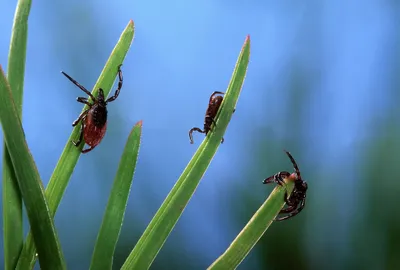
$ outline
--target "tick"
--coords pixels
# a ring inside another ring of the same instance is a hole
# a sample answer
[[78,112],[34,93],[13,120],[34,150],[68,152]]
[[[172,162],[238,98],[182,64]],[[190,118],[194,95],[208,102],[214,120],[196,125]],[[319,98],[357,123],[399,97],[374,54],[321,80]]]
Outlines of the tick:
[[99,88],[98,94],[97,98],[92,95],[88,90],[63,71],[62,72],[67,78],[84,92],[91,98],[91,102],[88,101],[88,98],[84,97],[78,97],[77,100],[79,102],[88,105],[90,108],[81,113],[77,119],[71,124],[74,128],[80,121],[81,127],[80,136],[78,140],[72,142],[77,148],[83,140],[90,147],[82,150],[82,153],[87,153],[94,149],[101,141],[105,134],[107,126],[107,104],[115,100],[118,96],[122,87],[123,83],[123,77],[122,72],[120,68],[123,65],[118,65],[118,75],[119,79],[118,86],[115,92],[115,94],[107,99],[105,99],[103,88]]
[[[215,122],[215,118],[219,108],[223,100],[223,98],[224,92],[214,91],[210,97],[208,107],[206,111],[203,130],[197,127],[193,127],[189,132],[190,143],[192,144],[194,143],[193,138],[193,134],[192,136],[193,131],[195,131],[206,134],[206,136],[211,129],[211,125],[214,123],[214,127],[216,125]],[[221,138],[221,143],[223,143],[225,138]]]
[[289,152],[285,150],[285,151],[292,163],[295,169],[295,173],[291,174],[285,171],[279,172],[276,174],[265,179],[262,183],[266,184],[274,182],[282,186],[284,185],[284,179],[289,177],[294,178],[294,188],[292,192],[290,198],[288,195],[286,190],[284,198],[287,207],[281,210],[279,214],[286,214],[288,215],[275,219],[276,221],[280,221],[288,219],[296,215],[302,211],[305,206],[306,198],[306,194],[308,186],[306,182],[301,177],[300,171],[296,162],[292,156]]

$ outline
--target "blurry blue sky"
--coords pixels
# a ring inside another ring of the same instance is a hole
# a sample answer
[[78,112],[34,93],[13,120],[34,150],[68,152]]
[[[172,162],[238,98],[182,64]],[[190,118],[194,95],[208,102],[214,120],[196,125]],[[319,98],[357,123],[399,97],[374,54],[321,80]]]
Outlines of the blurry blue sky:
[[[358,180],[353,170],[358,157],[357,145],[376,136],[371,124],[385,116],[386,110],[395,104],[391,97],[399,46],[398,23],[398,8],[388,1],[204,1],[113,1],[71,1],[60,3],[45,1],[33,1],[30,17],[23,114],[23,123],[28,142],[43,180],[46,184],[72,130],[71,124],[83,107],[74,100],[83,94],[59,73],[63,70],[89,89],[93,86],[118,38],[130,19],[135,21],[135,38],[123,66],[124,86],[117,101],[109,105],[109,129],[104,140],[93,152],[81,156],[55,219],[67,260],[88,266],[91,252],[124,144],[131,128],[138,120],[143,120],[143,137],[126,220],[142,231],[162,202],[204,137],[196,132],[194,145],[190,145],[187,131],[194,126],[202,127],[209,96],[214,90],[225,91],[239,52],[247,34],[251,35],[251,58],[243,90],[235,113],[225,135],[225,139],[186,210],[166,244],[175,239],[187,243],[191,252],[207,266],[228,246],[238,229],[231,226],[232,214],[224,211],[230,185],[240,186],[255,185],[255,189],[266,188],[259,184],[266,175],[260,174],[259,179],[242,179],[238,177],[254,155],[254,145],[268,139],[282,142],[273,148],[273,155],[283,156],[282,148],[293,151],[291,146],[300,143],[305,145],[300,153],[292,153],[302,163],[303,171],[319,170],[321,175],[327,166],[340,166],[339,172],[347,172],[349,177],[339,177],[333,181],[312,183],[315,189],[339,191],[339,186],[345,183],[349,188],[340,192],[349,197]],[[10,34],[16,1],[5,1],[0,12],[0,63],[6,67]],[[291,79],[296,78],[307,81],[307,88],[296,94],[300,103],[289,103],[300,108],[301,115],[292,116],[304,123],[297,131],[290,131],[286,109]],[[260,168],[265,173],[291,169],[287,161],[279,166]],[[88,250],[84,255],[73,248],[77,242]],[[338,230],[345,234],[346,223],[339,223]],[[315,230],[315,223],[309,222],[309,230]],[[349,215],[349,209],[342,213],[344,218]],[[130,238],[130,228],[123,231]]]

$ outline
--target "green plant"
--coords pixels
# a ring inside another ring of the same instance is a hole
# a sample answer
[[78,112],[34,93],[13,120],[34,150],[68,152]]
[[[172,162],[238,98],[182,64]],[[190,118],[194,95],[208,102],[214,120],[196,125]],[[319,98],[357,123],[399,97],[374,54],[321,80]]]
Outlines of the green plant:
[[[5,144],[3,176],[3,198],[5,269],[33,269],[37,256],[42,269],[65,269],[66,266],[53,222],[53,218],[79,158],[83,144],[77,148],[69,142],[78,135],[80,126],[74,128],[45,190],[26,142],[21,122],[23,88],[28,18],[31,5],[30,0],[19,0],[14,22],[9,56],[8,73],[7,78],[0,67],[0,118],[3,129]],[[246,74],[250,56],[250,37],[247,37],[242,48],[216,119],[216,125],[203,141],[123,265],[121,269],[145,269],[149,268],[183,212],[217,151],[225,131],[230,121],[240,95]],[[142,121],[139,121],[132,129],[122,155],[92,257],[91,269],[111,269],[115,249],[119,236],[135,170],[141,138]],[[282,187],[278,186],[229,248],[209,269],[218,269],[235,268],[241,262],[265,231],[284,204]],[[130,21],[118,41],[91,93],[96,96],[100,85],[107,97],[115,79],[115,71],[125,58],[133,40],[134,34],[134,21]],[[21,196],[26,207],[31,228],[24,244],[22,237],[22,205]],[[291,190],[292,184],[288,183],[287,188]]]
[[[22,200],[16,176],[13,169],[11,159],[6,145],[4,142],[3,165],[3,225],[4,253],[5,269],[14,269],[16,265],[22,246],[23,242],[22,213]],[[22,102],[24,78],[28,24],[28,18],[32,1],[19,1],[17,5],[11,38],[8,62],[8,81],[13,91],[13,95],[18,117],[22,118]]]

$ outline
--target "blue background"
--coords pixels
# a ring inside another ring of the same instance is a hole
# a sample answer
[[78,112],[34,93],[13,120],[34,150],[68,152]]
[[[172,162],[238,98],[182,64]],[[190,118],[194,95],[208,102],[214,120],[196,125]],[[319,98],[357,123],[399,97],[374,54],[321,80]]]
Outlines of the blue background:
[[[124,86],[117,101],[110,104],[108,130],[104,140],[93,152],[81,156],[59,208],[55,220],[68,267],[72,269],[87,269],[122,150],[130,130],[137,121],[143,120],[143,133],[141,149],[124,223],[115,258],[115,269],[121,265],[203,139],[203,134],[195,134],[195,145],[190,145],[187,132],[194,126],[202,126],[209,96],[212,91],[225,91],[246,35],[251,35],[251,57],[246,79],[235,113],[225,135],[225,143],[221,146],[188,206],[153,264],[152,269],[205,269],[224,251],[273,189],[261,184],[262,180],[280,170],[293,170],[282,149],[291,151],[309,185],[307,206],[300,216],[283,223],[274,223],[239,268],[244,269],[351,269],[393,269],[400,266],[400,216],[396,208],[400,186],[398,170],[399,152],[399,88],[400,60],[399,3],[395,1],[223,1],[103,1],[73,1],[65,2],[33,1],[30,16],[23,110],[23,123],[27,140],[45,185],[48,181],[72,129],[71,125],[83,106],[74,100],[83,93],[60,74],[61,69],[91,90],[118,38],[130,19],[135,21],[135,38],[123,66]],[[6,68],[11,30],[16,1],[2,2],[0,16],[0,63]]]

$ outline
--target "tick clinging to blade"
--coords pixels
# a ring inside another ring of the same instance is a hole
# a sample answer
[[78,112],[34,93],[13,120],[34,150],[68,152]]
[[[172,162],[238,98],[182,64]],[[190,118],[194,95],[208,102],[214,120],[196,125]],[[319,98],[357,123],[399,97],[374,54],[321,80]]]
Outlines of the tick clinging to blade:
[[291,154],[287,151],[285,151],[292,163],[295,169],[295,173],[291,174],[285,171],[279,172],[276,174],[267,178],[262,182],[265,184],[272,183],[274,182],[282,186],[285,184],[283,179],[287,178],[294,179],[294,188],[289,198],[287,191],[285,192],[284,199],[287,207],[281,210],[279,214],[286,214],[288,215],[275,219],[276,221],[280,221],[288,219],[300,213],[305,206],[307,189],[308,187],[306,182],[301,177],[300,171],[294,159]]
[[91,147],[82,150],[82,153],[87,153],[92,150],[100,143],[104,136],[106,131],[107,125],[107,104],[115,100],[118,96],[122,87],[123,83],[123,79],[122,72],[120,68],[123,65],[118,65],[118,75],[119,79],[117,88],[114,95],[105,100],[103,88],[99,88],[98,95],[99,96],[95,97],[84,87],[63,71],[62,74],[64,75],[73,83],[89,96],[92,102],[88,102],[88,98],[84,97],[78,97],[77,100],[79,102],[88,105],[90,108],[81,113],[77,119],[73,122],[72,127],[76,126],[81,121],[81,127],[80,136],[77,141],[72,141],[73,144],[78,147],[82,141],[83,141]]
[[[192,144],[194,143],[193,138],[193,134],[192,136],[193,131],[195,131],[206,134],[206,136],[211,129],[211,126],[214,122],[214,126],[216,125],[215,122],[215,118],[223,100],[223,96],[219,96],[224,94],[224,92],[222,92],[214,91],[210,97],[208,107],[206,111],[203,130],[197,127],[193,127],[189,132],[190,143]],[[221,138],[221,143],[223,143],[225,138]]]

